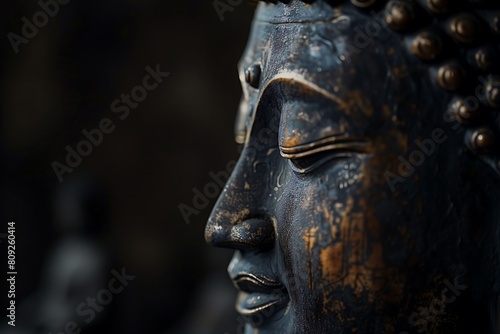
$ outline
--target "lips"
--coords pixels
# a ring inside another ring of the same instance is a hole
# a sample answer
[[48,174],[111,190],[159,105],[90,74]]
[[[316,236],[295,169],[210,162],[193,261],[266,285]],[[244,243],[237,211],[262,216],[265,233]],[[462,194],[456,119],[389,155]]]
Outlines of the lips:
[[289,298],[284,286],[276,280],[270,279],[262,275],[256,275],[248,273],[239,273],[233,278],[233,282],[240,291],[236,305],[237,311],[242,315],[250,318],[251,322],[253,322],[251,317],[260,314],[269,319],[275,315],[287,305]]
[[234,276],[233,281],[238,288],[243,291],[252,292],[273,293],[283,288],[283,285],[277,281],[267,278],[263,276],[259,277],[255,275],[247,273],[240,273],[235,277]]

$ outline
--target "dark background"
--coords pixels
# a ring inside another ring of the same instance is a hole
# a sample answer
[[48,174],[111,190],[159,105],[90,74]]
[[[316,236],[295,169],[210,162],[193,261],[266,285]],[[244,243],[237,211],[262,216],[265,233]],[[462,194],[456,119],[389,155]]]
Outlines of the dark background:
[[[236,66],[245,45],[255,5],[244,2],[225,14],[222,22],[210,1],[124,0],[73,0],[60,7],[59,13],[49,21],[29,43],[19,45],[19,53],[15,53],[7,37],[9,31],[21,35],[24,15],[31,23],[33,15],[41,9],[35,0],[16,1],[2,0],[0,7],[1,25],[0,104],[1,200],[0,233],[6,233],[8,221],[16,221],[16,247],[18,321],[30,321],[31,314],[23,314],[23,303],[42,289],[40,279],[51,259],[50,251],[66,236],[55,227],[54,198],[61,186],[51,165],[55,160],[64,163],[67,144],[74,148],[83,139],[82,130],[97,128],[102,118],[111,118],[116,127],[71,174],[65,173],[63,183],[79,176],[97,180],[109,195],[109,217],[104,234],[98,238],[114,259],[115,265],[109,269],[125,267],[136,278],[112,305],[118,312],[109,318],[116,333],[168,333],[176,327],[178,332],[194,333],[193,326],[211,333],[235,333],[238,322],[233,310],[235,293],[225,271],[232,252],[209,248],[204,242],[203,229],[215,199],[186,225],[177,206],[182,203],[192,206],[194,188],[202,189],[210,180],[209,172],[225,171],[227,162],[236,158],[238,151],[233,138],[233,124],[240,96],[240,87]],[[110,109],[111,102],[141,83],[148,65],[155,69],[156,64],[171,75],[122,121]],[[7,252],[4,238],[0,248],[1,278],[5,277],[7,269]],[[0,293],[5,298],[7,289],[3,278]],[[2,310],[0,328],[8,321]],[[6,300],[0,309],[7,307]]]

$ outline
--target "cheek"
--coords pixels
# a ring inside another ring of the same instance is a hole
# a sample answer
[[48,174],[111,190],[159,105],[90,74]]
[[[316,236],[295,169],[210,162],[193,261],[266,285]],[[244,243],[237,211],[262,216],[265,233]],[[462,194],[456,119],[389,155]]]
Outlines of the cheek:
[[315,281],[320,284],[326,295],[334,290],[351,284],[349,278],[353,264],[358,263],[362,260],[364,243],[363,237],[365,230],[363,223],[366,219],[365,215],[366,211],[359,204],[359,194],[365,193],[359,168],[359,163],[349,162],[339,168],[333,169],[326,175],[319,178],[316,182],[314,199],[311,203],[309,209],[312,214],[311,227],[304,232],[303,240],[308,246],[310,261],[312,265],[309,270]]
[[343,309],[345,305],[338,302],[340,293],[352,295],[353,299],[373,304],[380,293],[383,286],[389,286],[396,300],[403,285],[397,268],[390,267],[384,262],[383,245],[381,233],[382,228],[374,213],[374,205],[367,200],[374,188],[363,172],[366,160],[351,160],[305,177],[291,174],[287,178],[286,189],[281,196],[287,213],[279,219],[279,240],[285,255],[287,270],[293,274],[293,283],[297,289],[296,299],[301,300],[305,299],[330,311]]
[[[285,189],[278,204],[279,208],[277,212],[287,213],[278,218],[279,239],[288,266],[287,270],[294,273],[293,281],[299,287],[300,293],[307,291],[321,294],[341,285],[348,274],[348,268],[352,260],[348,259],[348,255],[354,258],[360,258],[361,243],[359,235],[363,234],[362,227],[357,222],[364,221],[361,210],[356,211],[354,206],[356,194],[363,193],[360,170],[359,161],[346,161],[304,176],[289,172]],[[310,298],[315,294],[308,294],[300,297]],[[346,240],[352,240],[353,245],[346,245]],[[356,221],[351,220],[351,215],[357,217]]]

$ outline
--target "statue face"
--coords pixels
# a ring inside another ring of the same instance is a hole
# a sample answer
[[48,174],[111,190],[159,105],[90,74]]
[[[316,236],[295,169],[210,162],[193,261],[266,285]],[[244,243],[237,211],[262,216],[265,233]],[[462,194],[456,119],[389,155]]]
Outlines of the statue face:
[[[383,28],[365,47],[354,50],[357,26],[364,30],[368,19],[354,10],[328,11],[329,17],[316,17],[312,9],[301,17],[285,9],[284,5],[261,5],[255,20],[249,44],[241,61],[239,70],[244,93],[239,115],[240,130],[245,128],[245,146],[237,165],[213,211],[206,228],[206,240],[213,245],[237,250],[227,270],[240,292],[236,308],[247,321],[246,333],[254,333],[252,328],[258,328],[260,333],[330,333],[334,332],[387,333],[410,328],[408,318],[416,309],[414,301],[422,297],[430,300],[442,290],[442,281],[447,278],[439,258],[458,263],[455,246],[452,242],[437,256],[434,250],[458,237],[452,232],[438,239],[437,225],[443,228],[454,214],[454,209],[442,210],[449,202],[436,160],[445,156],[459,161],[453,150],[445,150],[446,145],[456,145],[452,127],[443,121],[443,95],[431,81],[427,66],[413,60],[401,46],[401,37]],[[435,154],[439,145],[442,155]]]

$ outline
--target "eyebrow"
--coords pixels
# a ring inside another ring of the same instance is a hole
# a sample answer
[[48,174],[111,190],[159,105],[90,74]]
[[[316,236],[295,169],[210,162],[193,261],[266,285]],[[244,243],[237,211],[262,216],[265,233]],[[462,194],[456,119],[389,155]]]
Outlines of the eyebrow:
[[268,82],[259,95],[259,102],[265,93],[268,88],[273,85],[277,83],[284,83],[289,85],[293,85],[297,84],[313,92],[317,93],[330,100],[335,102],[342,108],[347,108],[348,104],[343,100],[336,95],[321,87],[310,81],[300,74],[292,71],[285,71],[279,73],[272,78]]

